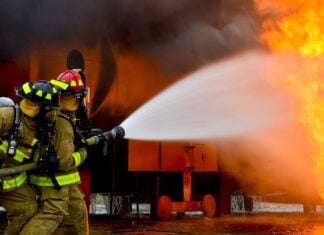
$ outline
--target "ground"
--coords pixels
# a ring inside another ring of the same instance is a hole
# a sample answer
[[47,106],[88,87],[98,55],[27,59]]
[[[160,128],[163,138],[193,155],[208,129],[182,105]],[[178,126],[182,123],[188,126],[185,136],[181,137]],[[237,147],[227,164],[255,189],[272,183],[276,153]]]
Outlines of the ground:
[[238,215],[232,215],[219,218],[205,218],[201,216],[191,217],[186,216],[182,219],[174,218],[169,221],[164,221],[136,220],[123,220],[119,221],[106,219],[90,219],[90,228],[91,234],[97,235],[104,234],[136,234],[140,235],[151,234],[207,234],[232,235],[255,234],[265,235],[269,234],[287,234],[310,235],[319,235],[324,234],[324,215],[313,215],[307,216],[303,214],[284,214],[260,214]]
[[136,220],[114,221],[106,219],[91,219],[90,224],[90,228],[91,234],[97,235],[104,234],[136,234],[140,235],[149,234],[215,234],[224,235],[263,234],[288,234],[311,235],[317,235],[324,234],[324,215],[315,215],[307,216],[303,214],[250,214],[248,215],[232,215],[219,218],[205,218],[201,216],[178,218],[173,218],[169,221],[157,222],[146,220]]
[[[274,214],[252,214],[238,215],[238,214],[226,216],[219,218],[205,218],[202,216],[186,216],[182,219],[175,217],[168,221],[155,221],[147,219],[130,219],[118,220],[105,217],[90,217],[90,235],[96,235],[115,234],[158,235],[162,234],[169,235],[179,234],[234,235],[274,235],[272,234],[281,235],[295,234],[302,235],[320,235],[324,234],[324,215],[306,215],[299,213],[294,214],[290,213],[278,213]],[[4,214],[2,214],[0,221],[0,231],[2,235],[6,222]]]

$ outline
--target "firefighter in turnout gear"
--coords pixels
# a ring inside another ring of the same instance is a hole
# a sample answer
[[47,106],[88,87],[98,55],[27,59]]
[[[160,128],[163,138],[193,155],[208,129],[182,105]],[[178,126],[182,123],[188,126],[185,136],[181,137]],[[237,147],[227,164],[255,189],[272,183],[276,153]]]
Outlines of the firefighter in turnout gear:
[[[59,111],[59,91],[53,85],[46,81],[37,81],[36,83],[28,82],[16,89],[16,94],[22,99],[19,105],[15,105],[10,102],[1,99],[0,116],[0,159],[1,167],[4,168],[16,166],[33,161],[33,156],[38,144],[38,133],[39,135],[38,123],[45,125],[51,125],[55,122],[55,118]],[[24,225],[37,213],[38,209],[35,192],[27,183],[27,173],[24,172],[13,175],[5,176],[0,177],[0,203],[5,209],[7,213],[8,225],[5,230],[5,235],[18,234]]]
[[60,166],[54,174],[60,187],[58,190],[51,180],[46,176],[39,174],[30,175],[30,182],[40,188],[41,205],[40,212],[33,217],[27,224],[22,231],[22,235],[52,234],[55,230],[55,234],[89,234],[88,221],[88,215],[83,193],[79,187],[80,181],[80,177],[77,168],[86,158],[87,152],[85,147],[75,144],[76,139],[75,134],[78,127],[76,114],[80,108],[84,109],[83,103],[87,90],[79,73],[74,70],[67,70],[58,76],[57,80],[52,81],[53,84],[60,85],[63,83],[67,86],[62,89],[60,101],[62,108],[56,123],[54,140],[55,150],[59,157]]

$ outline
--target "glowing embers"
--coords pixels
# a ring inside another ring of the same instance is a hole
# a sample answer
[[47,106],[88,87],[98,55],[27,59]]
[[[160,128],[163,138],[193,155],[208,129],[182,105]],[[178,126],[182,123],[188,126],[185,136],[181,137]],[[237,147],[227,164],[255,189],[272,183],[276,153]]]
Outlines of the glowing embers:
[[268,46],[273,51],[277,52],[290,51],[297,52],[302,58],[298,64],[294,72],[282,78],[286,88],[297,100],[300,106],[298,120],[305,128],[310,142],[313,146],[314,151],[313,155],[318,191],[324,199],[324,113],[324,80],[324,61],[323,57],[324,41],[324,20],[324,5],[322,0],[301,0],[297,1],[293,0],[263,0],[261,1],[256,1],[256,9],[261,15],[265,16],[260,37],[260,40]]

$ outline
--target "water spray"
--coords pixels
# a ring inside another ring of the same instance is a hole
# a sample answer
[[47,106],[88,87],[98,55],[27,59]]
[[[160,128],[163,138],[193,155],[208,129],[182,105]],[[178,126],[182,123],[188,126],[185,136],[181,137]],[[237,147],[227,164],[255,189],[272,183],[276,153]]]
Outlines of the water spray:
[[276,57],[261,51],[250,51],[221,61],[210,64],[188,75],[160,93],[137,110],[120,124],[127,132],[124,138],[140,140],[196,140],[222,138],[230,138],[281,126],[289,119],[289,97],[272,85],[273,73],[268,73],[269,69],[278,64]]

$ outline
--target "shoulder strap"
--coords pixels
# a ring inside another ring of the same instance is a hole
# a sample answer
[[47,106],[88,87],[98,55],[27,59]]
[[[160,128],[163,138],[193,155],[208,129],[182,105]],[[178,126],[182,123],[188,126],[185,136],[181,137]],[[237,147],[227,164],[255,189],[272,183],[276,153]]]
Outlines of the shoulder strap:
[[61,112],[60,112],[58,116],[65,119],[65,120],[69,121],[73,128],[74,129],[75,129],[75,125],[69,115],[65,113]]
[[9,129],[9,134],[7,151],[7,155],[11,157],[15,155],[16,154],[16,150],[18,146],[18,133],[21,122],[21,112],[19,106],[16,104],[17,105],[13,106],[14,112],[14,119],[13,124],[10,130]]
[[61,117],[69,121],[73,128],[74,137],[75,143],[76,146],[79,140],[80,141],[83,143],[86,138],[85,137],[80,128],[78,124],[76,124],[71,120],[70,116],[65,113],[61,112],[59,113],[59,117]]
[[13,124],[15,125],[13,127],[17,132],[20,126],[21,120],[21,112],[19,107],[17,103],[14,107],[14,122]]
[[78,126],[74,123],[69,115],[65,113],[61,112],[60,112],[58,116],[68,121],[69,121],[69,122],[73,128],[74,137],[75,136],[76,136],[78,132]]

